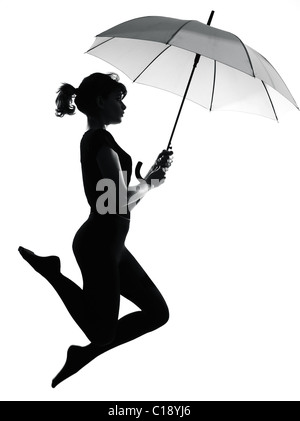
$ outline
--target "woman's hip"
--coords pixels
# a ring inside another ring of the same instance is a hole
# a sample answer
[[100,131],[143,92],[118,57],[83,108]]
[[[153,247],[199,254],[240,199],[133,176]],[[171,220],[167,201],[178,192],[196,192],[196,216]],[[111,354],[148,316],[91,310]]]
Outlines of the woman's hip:
[[116,215],[100,215],[96,213],[91,213],[88,218],[78,230],[74,237],[72,246],[75,254],[80,253],[80,254],[84,253],[93,254],[99,252],[109,254],[113,254],[122,250],[130,225],[130,220]]

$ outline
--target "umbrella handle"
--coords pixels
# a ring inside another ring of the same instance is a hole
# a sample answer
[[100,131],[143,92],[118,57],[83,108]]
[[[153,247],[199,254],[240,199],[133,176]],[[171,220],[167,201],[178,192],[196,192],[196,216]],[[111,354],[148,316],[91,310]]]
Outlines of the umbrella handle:
[[135,175],[137,179],[143,179],[143,177],[142,177],[140,172],[141,166],[144,164],[140,161],[139,161],[136,166],[135,171]]
[[[143,164],[141,161],[138,161],[138,162],[135,169],[135,175],[137,179],[141,179],[144,180],[144,179],[141,175],[140,171]],[[171,148],[173,147],[169,144],[167,148],[167,150],[173,149]]]

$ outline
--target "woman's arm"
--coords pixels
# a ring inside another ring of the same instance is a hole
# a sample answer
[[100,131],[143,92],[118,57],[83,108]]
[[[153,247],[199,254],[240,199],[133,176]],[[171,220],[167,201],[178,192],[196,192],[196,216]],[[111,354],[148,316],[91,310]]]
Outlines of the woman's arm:
[[127,187],[124,179],[124,175],[121,167],[118,155],[113,149],[107,146],[103,146],[98,152],[96,159],[104,178],[112,180],[116,187],[116,191],[117,195],[116,202],[121,204],[121,207],[128,207],[130,211],[135,207],[148,191],[160,185],[165,181],[166,175],[166,171],[171,165],[173,158],[170,157],[174,152],[164,150],[159,154],[154,164],[150,169],[145,178],[138,185]]
[[118,202],[119,198],[122,207],[127,205],[131,211],[140,200],[151,189],[151,185],[150,185],[145,181],[140,182],[137,186],[131,186],[127,188],[124,178],[124,174],[121,167],[118,155],[113,149],[107,146],[103,146],[98,152],[96,158],[97,162],[102,174],[103,174],[103,178],[112,180],[116,186],[116,190],[117,198],[113,198]]

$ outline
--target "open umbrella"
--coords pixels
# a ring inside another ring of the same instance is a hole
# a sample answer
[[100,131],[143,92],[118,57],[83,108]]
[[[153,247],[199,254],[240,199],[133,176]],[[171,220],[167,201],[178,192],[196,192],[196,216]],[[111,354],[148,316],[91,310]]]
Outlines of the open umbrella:
[[[153,16],[137,18],[120,24],[97,35],[93,44],[87,52],[111,64],[120,70],[135,82],[149,85],[169,91],[183,97],[167,148],[171,149],[171,143],[184,102],[186,98],[197,103],[210,110],[227,109],[249,112],[261,115],[278,120],[275,101],[277,92],[296,107],[298,107],[288,88],[274,67],[261,55],[253,49],[245,45],[236,35],[210,26],[214,12],[212,10],[207,25],[195,20],[182,20],[166,17]],[[136,177],[142,178],[140,174],[141,162],[136,165]]]

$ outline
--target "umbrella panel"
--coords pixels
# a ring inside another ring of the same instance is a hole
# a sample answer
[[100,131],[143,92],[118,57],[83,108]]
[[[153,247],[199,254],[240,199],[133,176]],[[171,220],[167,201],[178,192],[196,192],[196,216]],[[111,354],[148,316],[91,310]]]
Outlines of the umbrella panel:
[[298,107],[294,99],[289,90],[284,82],[281,77],[272,65],[263,56],[253,49],[248,46],[246,46],[253,68],[255,76],[260,79],[283,95],[287,99],[295,106]]
[[249,76],[243,73],[222,64],[216,62],[216,71],[215,88],[212,103],[212,110],[225,110],[238,111],[261,115],[273,119],[277,119],[271,100],[265,86],[261,80]]
[[174,47],[170,47],[159,57],[137,78],[134,80],[139,83],[148,85],[183,96],[193,65],[195,54],[185,50]]
[[123,72],[128,77],[133,80],[138,77],[149,64],[164,51],[169,47],[158,42],[137,40],[124,38],[104,38],[100,44],[100,38],[96,38],[95,42],[89,51],[89,54],[93,55],[111,64],[115,67]]

